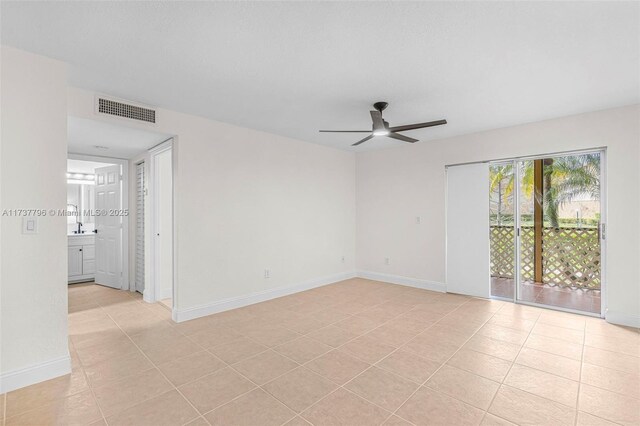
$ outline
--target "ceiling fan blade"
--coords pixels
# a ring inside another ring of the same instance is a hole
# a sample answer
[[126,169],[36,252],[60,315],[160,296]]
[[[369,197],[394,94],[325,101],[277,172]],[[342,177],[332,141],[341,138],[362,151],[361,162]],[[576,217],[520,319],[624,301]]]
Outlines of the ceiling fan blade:
[[444,120],[440,120],[422,123],[392,127],[388,128],[392,132],[406,131],[409,130],[424,128],[447,124],[447,121],[443,119]]
[[344,133],[369,133],[372,131],[370,130],[319,130],[319,132],[325,132]]
[[363,139],[351,145],[352,146],[357,146],[373,138],[374,137],[373,135],[369,135]]
[[385,129],[384,121],[383,121],[381,112],[379,111],[370,111],[371,116],[373,123],[373,130]]
[[387,137],[403,141],[405,142],[414,143],[418,141],[418,139],[411,138],[403,135],[391,132],[387,135],[386,134]]

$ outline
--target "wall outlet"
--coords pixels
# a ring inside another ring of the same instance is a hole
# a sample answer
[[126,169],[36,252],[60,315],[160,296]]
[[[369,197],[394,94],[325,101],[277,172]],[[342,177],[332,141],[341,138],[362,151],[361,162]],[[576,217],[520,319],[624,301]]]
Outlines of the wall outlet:
[[271,274],[270,269],[265,269],[264,272],[264,278],[266,279],[270,278]]
[[390,259],[389,257],[385,257],[384,259],[385,265],[390,265]]
[[421,224],[421,218],[422,217],[418,216],[416,218],[416,224]]
[[342,256],[341,258],[341,262],[344,263],[345,263],[345,256]]

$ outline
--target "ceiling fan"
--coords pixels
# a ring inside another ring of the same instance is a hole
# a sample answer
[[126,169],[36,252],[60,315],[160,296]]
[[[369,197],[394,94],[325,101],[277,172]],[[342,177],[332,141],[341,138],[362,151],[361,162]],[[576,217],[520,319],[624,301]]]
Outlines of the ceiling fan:
[[440,120],[401,126],[389,127],[389,123],[382,118],[382,111],[388,107],[388,102],[376,102],[373,106],[376,111],[370,111],[372,122],[372,130],[319,130],[319,132],[354,133],[371,133],[370,135],[351,145],[357,146],[371,139],[376,136],[383,136],[411,143],[416,143],[418,139],[411,138],[398,133],[399,132],[447,124],[446,120]]

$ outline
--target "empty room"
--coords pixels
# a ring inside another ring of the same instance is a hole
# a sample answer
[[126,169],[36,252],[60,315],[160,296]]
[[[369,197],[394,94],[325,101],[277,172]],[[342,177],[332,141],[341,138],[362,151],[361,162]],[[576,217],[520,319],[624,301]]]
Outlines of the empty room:
[[0,425],[298,426],[547,425],[595,426],[640,425],[640,3],[636,1],[302,2],[218,1],[66,2],[2,0],[0,14]]

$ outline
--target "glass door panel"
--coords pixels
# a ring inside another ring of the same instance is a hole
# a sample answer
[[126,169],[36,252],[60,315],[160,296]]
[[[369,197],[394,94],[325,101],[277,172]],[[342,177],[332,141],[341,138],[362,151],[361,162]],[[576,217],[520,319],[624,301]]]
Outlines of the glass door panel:
[[523,302],[599,314],[601,307],[601,275],[600,207],[601,193],[600,178],[601,172],[600,163],[601,153],[565,155],[517,162],[518,208],[517,225],[519,229],[518,245],[519,276],[516,299]]
[[490,250],[491,272],[491,297],[513,300],[515,292],[515,206],[515,184],[514,161],[491,163],[489,171],[490,179]]

